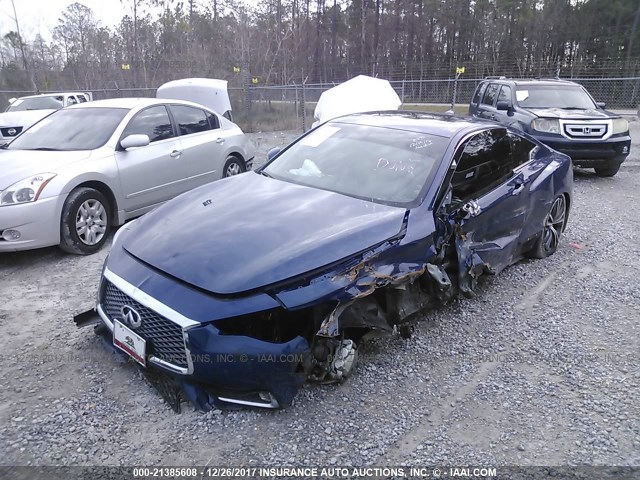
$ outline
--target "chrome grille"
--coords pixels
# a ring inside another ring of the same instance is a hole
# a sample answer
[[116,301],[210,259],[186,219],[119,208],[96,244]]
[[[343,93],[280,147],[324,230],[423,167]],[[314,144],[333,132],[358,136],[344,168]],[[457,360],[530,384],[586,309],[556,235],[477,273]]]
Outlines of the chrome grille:
[[147,341],[147,354],[154,356],[174,365],[184,368],[188,367],[187,357],[182,327],[141,304],[121,291],[105,278],[102,296],[100,302],[104,311],[111,320],[117,320],[123,323],[121,309],[124,305],[128,305],[138,312],[142,320],[141,326],[135,329],[135,332]]
[[596,138],[596,139],[604,137],[608,131],[608,124],[582,123],[566,123],[564,126],[564,130],[567,136],[574,138]]
[[0,133],[1,133],[3,137],[13,137],[18,135],[22,131],[22,127],[6,127],[4,128],[0,128]]

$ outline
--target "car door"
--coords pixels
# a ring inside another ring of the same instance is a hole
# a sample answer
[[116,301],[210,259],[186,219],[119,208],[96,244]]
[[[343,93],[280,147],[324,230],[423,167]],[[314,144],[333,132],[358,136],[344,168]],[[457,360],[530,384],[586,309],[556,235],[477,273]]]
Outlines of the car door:
[[521,234],[527,217],[527,192],[531,178],[519,169],[514,169],[510,137],[505,128],[494,128],[478,133],[466,141],[451,181],[453,203],[458,205],[461,233],[470,251],[478,255],[484,264],[497,272],[509,265],[518,254]]
[[500,85],[495,83],[492,83],[487,86],[481,101],[478,107],[478,117],[487,119],[491,120],[495,120],[495,105]]
[[470,103],[469,114],[473,116],[478,116],[479,112],[481,100],[488,84],[485,82],[481,82],[477,87]]
[[125,150],[118,147],[115,156],[119,171],[121,187],[125,197],[124,207],[127,212],[145,213],[139,211],[166,201],[185,191],[187,172],[183,162],[180,140],[177,136],[165,105],[155,105],[139,111],[129,122],[121,135],[120,140],[134,134],[148,135],[150,141],[149,145]]
[[222,172],[226,158],[227,140],[228,132],[220,128],[220,122],[215,114],[200,108],[184,105],[171,104],[170,109],[179,133],[183,152],[182,157],[187,173],[189,188],[194,188],[222,177]]
[[[510,86],[506,85],[501,85],[499,90],[495,104],[495,107],[492,112],[494,116],[493,119],[499,122],[504,125],[508,125],[513,123],[513,113],[509,110],[499,110],[497,106],[499,102],[504,102],[511,106],[513,105],[512,96],[512,90]],[[511,116],[509,115],[511,112]]]

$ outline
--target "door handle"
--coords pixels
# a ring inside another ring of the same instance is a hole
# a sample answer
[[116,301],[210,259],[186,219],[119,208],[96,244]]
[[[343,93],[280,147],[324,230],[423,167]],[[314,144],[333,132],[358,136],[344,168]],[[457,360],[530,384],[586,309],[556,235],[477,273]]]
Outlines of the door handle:
[[218,144],[223,144],[225,141],[225,139],[220,137],[215,140],[215,142]]
[[171,158],[172,157],[175,158],[179,157],[182,153],[182,151],[174,150],[170,153]]

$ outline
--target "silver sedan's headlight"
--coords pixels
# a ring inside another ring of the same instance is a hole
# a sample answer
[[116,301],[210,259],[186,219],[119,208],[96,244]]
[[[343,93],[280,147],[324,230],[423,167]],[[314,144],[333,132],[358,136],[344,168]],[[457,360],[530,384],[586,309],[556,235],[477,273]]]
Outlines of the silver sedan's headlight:
[[623,118],[615,118],[617,119],[613,119],[612,134],[616,134],[627,133],[629,130],[629,124],[627,120]]
[[53,173],[42,173],[20,181],[12,185],[0,193],[0,206],[4,206],[34,202],[38,199],[42,191],[49,181],[57,175]]
[[560,124],[558,119],[540,118],[535,118],[531,123],[531,128],[537,131],[547,133],[560,134]]

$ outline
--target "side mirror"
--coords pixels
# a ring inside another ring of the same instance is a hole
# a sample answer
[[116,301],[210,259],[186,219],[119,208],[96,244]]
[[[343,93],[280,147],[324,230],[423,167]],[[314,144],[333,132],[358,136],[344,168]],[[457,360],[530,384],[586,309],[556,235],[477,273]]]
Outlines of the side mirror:
[[281,149],[280,147],[273,147],[275,148],[271,148],[267,153],[267,161],[271,161],[274,157],[280,153]]
[[130,148],[141,147],[146,146],[150,144],[150,140],[147,134],[134,134],[126,137],[120,141],[120,146],[126,150]]
[[596,102],[597,109],[598,108],[604,110],[606,106],[606,103],[604,102]]
[[511,108],[511,106],[509,102],[505,101],[498,101],[496,105],[497,110],[502,111],[509,111]]

